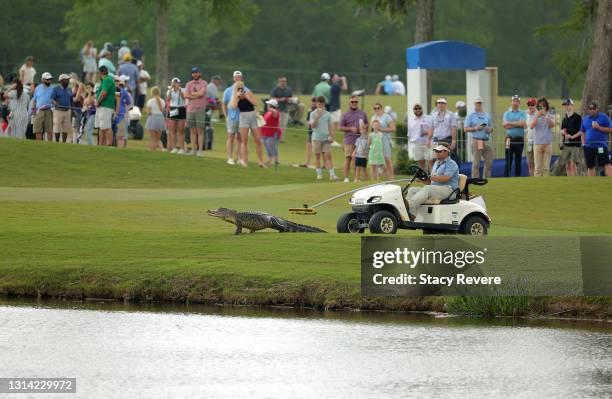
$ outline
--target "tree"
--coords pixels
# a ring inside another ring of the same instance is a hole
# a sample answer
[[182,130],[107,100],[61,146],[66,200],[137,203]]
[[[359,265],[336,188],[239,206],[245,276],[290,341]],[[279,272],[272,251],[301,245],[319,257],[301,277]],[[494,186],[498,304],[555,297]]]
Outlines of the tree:
[[593,45],[586,75],[586,78],[582,94],[582,104],[583,110],[590,101],[597,101],[601,111],[606,112],[612,100],[612,0],[599,0],[596,12]]

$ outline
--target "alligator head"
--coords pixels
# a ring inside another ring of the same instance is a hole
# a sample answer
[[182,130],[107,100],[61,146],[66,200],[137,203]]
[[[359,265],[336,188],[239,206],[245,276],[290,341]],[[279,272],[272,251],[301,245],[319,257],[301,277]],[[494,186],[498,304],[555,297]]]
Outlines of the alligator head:
[[222,219],[225,221],[235,224],[237,211],[227,208],[222,208],[224,207],[212,210],[207,210],[207,214],[210,216],[217,217]]

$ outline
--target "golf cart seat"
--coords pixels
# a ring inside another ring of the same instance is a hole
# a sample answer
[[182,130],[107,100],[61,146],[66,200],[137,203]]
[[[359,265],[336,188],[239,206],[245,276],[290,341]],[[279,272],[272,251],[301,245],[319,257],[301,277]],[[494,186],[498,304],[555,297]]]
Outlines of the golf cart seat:
[[463,174],[459,174],[458,189],[454,190],[446,199],[429,199],[422,204],[427,205],[448,204],[457,202],[460,197],[461,199],[464,192],[465,192],[468,180],[467,176]]

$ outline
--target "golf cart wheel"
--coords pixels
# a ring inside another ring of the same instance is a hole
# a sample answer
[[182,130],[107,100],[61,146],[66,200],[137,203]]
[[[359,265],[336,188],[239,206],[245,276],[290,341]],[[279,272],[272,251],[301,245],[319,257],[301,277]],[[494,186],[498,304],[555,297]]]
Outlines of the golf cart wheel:
[[397,219],[391,212],[385,211],[377,211],[371,218],[369,222],[369,228],[372,233],[381,234],[396,234],[398,227],[398,223]]
[[478,216],[469,216],[463,223],[461,229],[461,233],[465,235],[480,236],[487,235],[487,225],[485,221],[482,217]]
[[337,233],[363,233],[365,229],[360,227],[360,223],[355,213],[348,213],[343,215],[338,219],[337,226]]

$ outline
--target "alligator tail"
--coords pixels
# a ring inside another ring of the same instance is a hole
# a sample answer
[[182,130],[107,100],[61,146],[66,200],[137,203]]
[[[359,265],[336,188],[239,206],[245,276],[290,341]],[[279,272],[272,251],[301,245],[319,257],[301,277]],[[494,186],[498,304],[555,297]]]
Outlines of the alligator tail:
[[323,233],[327,232],[316,227],[304,225],[296,223],[286,220],[279,218],[279,223],[282,228],[281,232],[300,232]]

